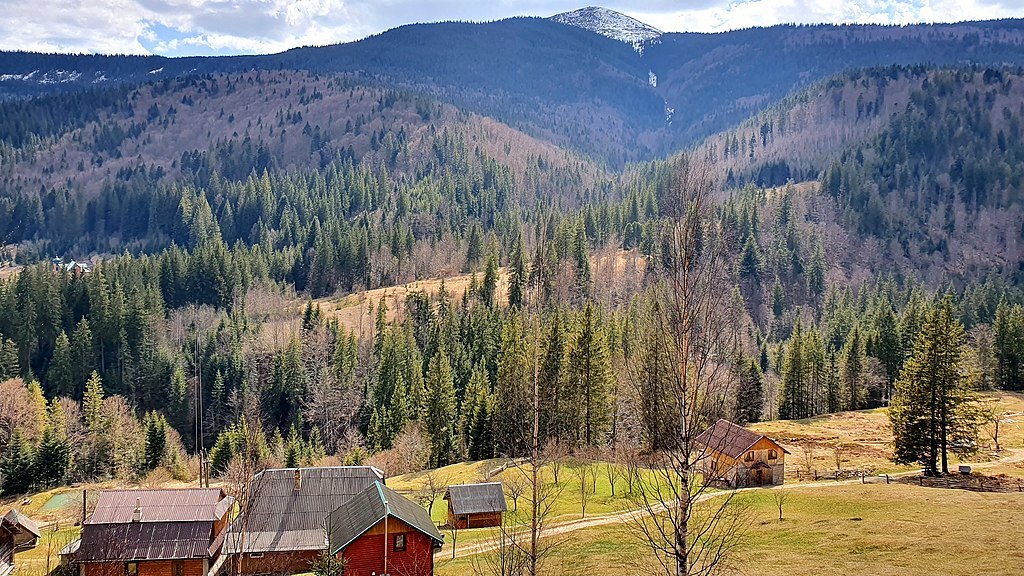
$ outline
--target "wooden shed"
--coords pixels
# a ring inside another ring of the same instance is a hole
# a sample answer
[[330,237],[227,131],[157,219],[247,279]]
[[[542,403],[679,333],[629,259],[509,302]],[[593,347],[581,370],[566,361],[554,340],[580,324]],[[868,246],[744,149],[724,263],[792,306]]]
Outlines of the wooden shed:
[[375,482],[331,513],[327,521],[327,536],[330,553],[346,559],[345,576],[370,576],[379,575],[402,576],[433,576],[433,554],[443,546],[443,539],[424,508],[379,482]]
[[15,570],[15,553],[35,547],[38,542],[40,535],[38,527],[31,519],[12,509],[0,519],[0,576],[6,576]]
[[704,476],[714,478],[716,482],[731,487],[778,485],[784,483],[785,455],[790,453],[772,439],[737,425],[721,418],[697,437],[697,443],[702,449],[695,460],[698,468]]
[[455,485],[449,486],[444,497],[448,504],[448,525],[458,529],[476,528],[498,526],[502,524],[503,513],[507,510],[507,506],[501,482],[486,483]]

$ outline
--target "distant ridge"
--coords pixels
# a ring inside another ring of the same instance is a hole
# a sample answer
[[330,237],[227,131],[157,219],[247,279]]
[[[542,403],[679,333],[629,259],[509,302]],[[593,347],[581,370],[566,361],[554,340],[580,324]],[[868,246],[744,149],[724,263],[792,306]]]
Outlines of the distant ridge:
[[549,18],[554,21],[588,30],[631,45],[638,49],[645,42],[660,37],[663,32],[651,26],[631,17],[616,11],[601,7],[592,6],[572,11],[561,13]]

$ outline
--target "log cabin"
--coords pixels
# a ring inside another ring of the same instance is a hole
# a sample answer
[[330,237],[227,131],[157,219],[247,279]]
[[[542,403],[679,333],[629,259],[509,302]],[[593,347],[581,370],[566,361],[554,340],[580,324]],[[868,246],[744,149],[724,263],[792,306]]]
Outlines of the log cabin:
[[84,522],[81,539],[65,548],[62,554],[66,560],[77,567],[79,576],[209,576],[211,568],[220,555],[234,499],[219,488],[193,488],[189,489],[107,490],[101,492],[94,511]]
[[785,456],[790,453],[771,438],[746,429],[721,418],[697,437],[696,442],[701,449],[696,461],[697,467],[706,478],[714,478],[711,482],[734,488],[753,486],[780,485],[784,482]]
[[392,576],[432,576],[434,568],[433,560],[435,552],[441,550],[443,538],[424,508],[379,482],[375,482],[331,513],[327,522],[329,553],[345,559],[345,576],[371,576],[384,574]]
[[448,526],[458,529],[476,528],[498,526],[502,524],[503,515],[507,510],[502,483],[480,483],[449,486],[444,497],[448,505]]

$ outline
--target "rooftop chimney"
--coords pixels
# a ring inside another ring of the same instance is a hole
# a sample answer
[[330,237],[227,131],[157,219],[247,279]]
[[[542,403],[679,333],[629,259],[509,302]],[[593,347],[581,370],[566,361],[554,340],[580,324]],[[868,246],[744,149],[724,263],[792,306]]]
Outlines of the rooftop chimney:
[[142,512],[140,498],[136,498],[136,507],[134,508],[132,520],[134,522],[142,522]]
[[298,492],[301,488],[301,469],[296,468],[294,472],[294,490]]

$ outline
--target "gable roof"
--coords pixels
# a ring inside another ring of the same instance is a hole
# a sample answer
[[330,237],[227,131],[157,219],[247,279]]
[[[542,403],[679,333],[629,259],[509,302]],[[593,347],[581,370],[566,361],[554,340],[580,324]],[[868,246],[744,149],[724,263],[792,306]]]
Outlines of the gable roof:
[[190,522],[143,522],[88,524],[84,527],[75,560],[79,562],[105,562],[109,561],[186,559],[211,557],[215,551],[211,543],[213,521],[194,521]]
[[[251,503],[232,524],[223,547],[226,553],[239,553],[243,547],[245,552],[260,552],[314,550],[322,550],[325,545],[325,521],[332,512],[351,498],[376,482],[385,480],[379,469],[367,466],[272,469],[257,474],[250,483]],[[296,470],[301,475],[300,489],[294,488]]]
[[718,452],[735,459],[739,458],[749,449],[762,439],[767,439],[788,454],[788,452],[772,439],[737,425],[724,419],[720,419],[696,438],[697,443],[706,447],[710,450]]
[[131,523],[137,506],[141,509],[141,522],[211,522],[221,518],[229,511],[234,500],[219,488],[191,488],[182,489],[105,490],[101,492],[94,511],[84,524],[108,524]]
[[375,482],[331,513],[327,521],[329,550],[331,554],[336,554],[388,516],[398,519],[418,531],[428,536],[439,545],[443,543],[443,539],[426,510],[418,504],[385,486],[379,482]]
[[36,523],[28,517],[24,515],[12,508],[0,521],[6,526],[10,527],[14,530],[20,532],[26,532],[37,538],[41,536],[40,531]]
[[501,482],[490,483],[466,484],[449,486],[445,497],[449,502],[449,509],[456,515],[503,512],[508,509]]

